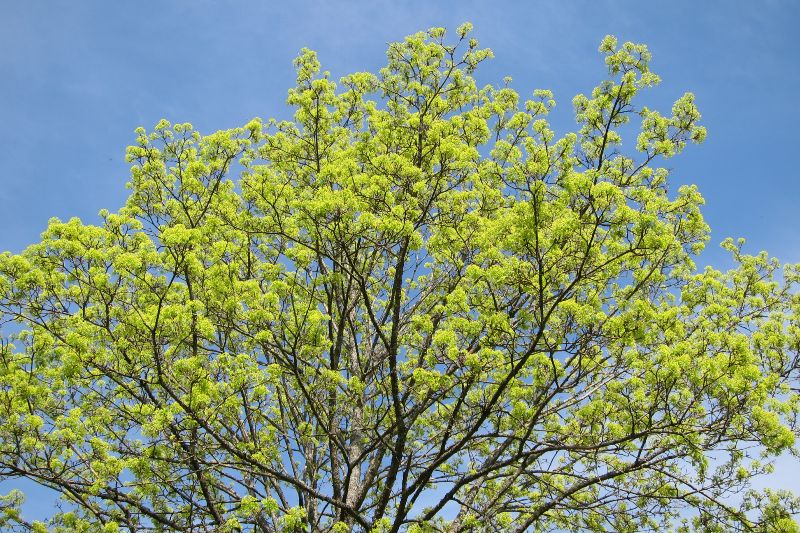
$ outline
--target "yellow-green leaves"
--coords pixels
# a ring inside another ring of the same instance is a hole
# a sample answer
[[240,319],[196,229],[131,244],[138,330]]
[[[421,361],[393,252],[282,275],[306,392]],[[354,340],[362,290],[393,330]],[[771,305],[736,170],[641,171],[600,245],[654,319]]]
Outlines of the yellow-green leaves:
[[62,493],[67,511],[26,527],[17,491],[0,498],[0,526],[59,531],[382,531],[665,530],[673,527],[684,505],[696,510],[698,530],[792,530],[790,494],[749,493],[738,510],[723,502],[770,467],[770,457],[795,447],[800,305],[797,267],[784,270],[766,254],[746,255],[742,242],[724,241],[735,266],[729,271],[695,268],[694,259],[709,238],[697,186],[670,187],[670,172],[661,162],[706,137],[692,94],[686,92],[667,113],[642,105],[642,90],[658,83],[647,47],[606,37],[601,43],[609,77],[573,101],[578,131],[558,134],[547,121],[556,99],[550,91],[536,89],[526,101],[506,78],[502,87],[478,87],[473,72],[489,57],[464,23],[450,40],[444,28],[433,28],[389,45],[386,68],[331,79],[312,50],[303,49],[296,61],[296,85],[287,92],[293,120],[252,120],[240,128],[203,135],[187,123],[159,122],[151,132],[139,127],[129,152],[131,196],[118,214],[103,210],[98,225],[52,219],[40,242],[18,255],[0,254],[0,478],[26,477]]

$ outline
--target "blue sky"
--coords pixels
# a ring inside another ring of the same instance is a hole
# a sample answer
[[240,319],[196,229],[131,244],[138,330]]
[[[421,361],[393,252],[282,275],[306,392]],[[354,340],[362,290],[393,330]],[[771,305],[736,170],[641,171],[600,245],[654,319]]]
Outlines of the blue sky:
[[[750,253],[764,249],[787,262],[800,262],[800,177],[795,136],[800,114],[796,95],[800,80],[800,31],[800,2],[783,1],[545,1],[443,2],[424,1],[278,2],[188,0],[131,2],[0,0],[0,210],[0,250],[19,251],[37,239],[51,216],[95,222],[100,208],[118,209],[125,200],[128,169],[123,156],[137,126],[152,127],[160,118],[193,124],[203,133],[242,125],[253,116],[290,118],[284,100],[293,79],[292,60],[302,46],[317,50],[324,68],[336,78],[353,70],[374,70],[383,65],[386,43],[431,26],[454,27],[470,20],[482,45],[493,49],[496,57],[477,73],[480,83],[498,83],[508,74],[519,92],[526,96],[535,88],[552,89],[559,104],[552,119],[558,133],[574,128],[570,102],[575,93],[588,92],[605,74],[601,57],[595,50],[605,33],[648,44],[654,56],[652,67],[665,81],[642,98],[644,103],[665,111],[686,90],[694,92],[709,134],[707,142],[670,161],[674,184],[696,183],[708,201],[704,213],[713,230],[712,243],[702,262],[725,262],[716,244],[727,236],[746,237]],[[789,469],[800,473],[796,463],[784,460],[775,483],[800,487]]]
[[[553,119],[560,133],[573,126],[570,101],[576,93],[589,91],[604,73],[596,47],[605,33],[649,44],[654,56],[653,68],[665,82],[645,96],[646,103],[665,109],[687,89],[694,92],[710,134],[706,143],[670,161],[676,183],[697,183],[707,200],[705,214],[712,227],[715,244],[726,236],[746,237],[751,251],[767,250],[786,261],[800,262],[800,232],[796,231],[800,185],[795,157],[794,126],[800,122],[800,108],[794,99],[800,80],[799,37],[793,26],[800,21],[799,2],[670,1],[454,2],[307,2],[205,1],[82,2],[0,0],[0,201],[0,250],[18,251],[37,239],[50,216],[94,221],[99,208],[115,209],[123,203],[128,169],[122,157],[136,126],[152,127],[160,118],[191,123],[204,132],[241,125],[254,116],[288,118],[285,95],[293,77],[291,61],[303,45],[317,50],[324,67],[336,77],[350,71],[380,68],[387,43],[434,24],[453,28],[467,19],[475,24],[475,35],[497,55],[477,73],[481,83],[499,83],[505,74],[514,77],[513,86],[524,95],[536,88],[554,89],[559,104]],[[722,258],[713,244],[709,259]]]

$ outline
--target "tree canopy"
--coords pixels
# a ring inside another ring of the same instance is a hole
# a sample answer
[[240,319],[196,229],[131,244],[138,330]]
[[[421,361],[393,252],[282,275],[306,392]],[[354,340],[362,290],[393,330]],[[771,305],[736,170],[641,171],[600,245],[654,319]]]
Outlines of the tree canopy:
[[36,531],[480,532],[533,531],[799,531],[792,517],[800,506],[789,492],[749,490],[751,479],[770,470],[772,457],[795,450],[800,344],[800,272],[762,253],[748,256],[741,241],[725,240],[733,269],[696,268],[695,260],[710,237],[697,187],[670,188],[670,172],[661,162],[706,137],[692,93],[685,93],[666,115],[637,103],[640,91],[658,84],[646,46],[605,37],[600,46],[609,74],[591,93],[573,98],[577,130],[557,137],[545,117],[555,104],[551,91],[537,90],[525,101],[510,85],[478,87],[473,72],[493,54],[479,46],[465,23],[451,40],[438,27],[389,45],[387,66],[376,73],[356,72],[334,83],[309,49],[296,58],[297,85],[287,93],[294,121],[253,120],[243,127],[202,136],[189,125],[162,121],[128,148],[131,196],[118,212],[102,211],[99,225],[53,219],[39,241],[18,255],[0,254],[0,480],[27,479],[61,494],[64,507],[47,522],[31,522],[19,511],[23,496],[16,489],[1,499],[3,528]]

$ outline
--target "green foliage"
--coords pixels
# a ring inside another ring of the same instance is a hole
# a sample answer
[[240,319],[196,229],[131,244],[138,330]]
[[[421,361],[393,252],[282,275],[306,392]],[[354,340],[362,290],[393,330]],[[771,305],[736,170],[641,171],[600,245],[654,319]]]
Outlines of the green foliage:
[[[0,323],[6,324],[0,356],[0,478],[28,478],[61,493],[67,505],[45,525],[24,522],[19,491],[0,499],[2,527],[54,531],[639,531],[678,528],[688,531],[796,531],[794,496],[769,492],[731,498],[795,444],[800,304],[797,267],[781,268],[768,254],[746,255],[741,243],[723,242],[736,265],[730,271],[698,270],[692,260],[709,239],[698,190],[691,185],[669,190],[669,170],[656,165],[706,136],[691,93],[679,98],[668,115],[633,105],[641,90],[658,84],[646,46],[605,38],[600,46],[610,73],[590,94],[574,97],[577,130],[558,138],[545,118],[555,103],[551,92],[538,89],[528,101],[508,86],[478,88],[473,72],[492,52],[480,48],[465,24],[452,45],[438,27],[388,46],[388,65],[377,73],[354,73],[334,84],[311,50],[301,51],[288,101],[295,110],[294,121],[253,120],[244,127],[203,136],[189,125],[160,122],[150,134],[141,128],[128,152],[131,196],[119,213],[101,212],[101,225],[53,219],[41,240],[19,255],[0,254]],[[640,132],[626,147],[620,131],[634,121]]]

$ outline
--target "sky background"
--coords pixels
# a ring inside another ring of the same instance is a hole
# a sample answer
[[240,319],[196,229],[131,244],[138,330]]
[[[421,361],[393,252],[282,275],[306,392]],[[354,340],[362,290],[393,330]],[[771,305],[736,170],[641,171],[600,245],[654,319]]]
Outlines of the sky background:
[[[694,92],[709,139],[669,161],[673,185],[696,183],[707,200],[705,216],[712,229],[712,241],[699,262],[724,266],[728,262],[716,244],[727,236],[746,238],[748,252],[768,251],[785,262],[800,262],[800,186],[796,133],[800,118],[797,96],[800,83],[800,1],[546,1],[442,2],[424,1],[278,2],[189,0],[140,2],[0,0],[0,250],[18,252],[38,240],[50,217],[97,222],[99,209],[117,210],[125,201],[129,170],[123,155],[137,125],[150,129],[161,117],[174,122],[190,122],[203,133],[240,126],[253,117],[291,118],[284,98],[294,79],[292,60],[303,46],[316,50],[323,66],[336,79],[350,71],[375,70],[384,65],[386,44],[435,25],[454,29],[464,21],[472,22],[481,45],[492,48],[496,58],[482,65],[476,75],[480,84],[500,84],[505,75],[513,78],[512,86],[525,98],[536,88],[553,89],[558,105],[551,119],[558,135],[574,129],[570,102],[575,93],[588,93],[606,73],[597,45],[605,34],[648,44],[653,54],[652,68],[664,82],[641,97],[640,103],[668,112],[672,102],[686,91]],[[764,484],[800,489],[800,467],[795,460],[783,459],[778,474]],[[36,515],[51,508],[48,498],[35,497],[28,506]]]

